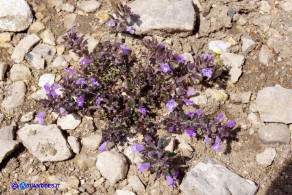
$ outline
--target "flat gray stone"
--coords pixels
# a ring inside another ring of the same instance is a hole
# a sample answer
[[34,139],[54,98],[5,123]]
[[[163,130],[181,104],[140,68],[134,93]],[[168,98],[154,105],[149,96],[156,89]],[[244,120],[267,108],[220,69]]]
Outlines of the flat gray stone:
[[126,158],[121,154],[117,152],[111,151],[107,151],[103,152],[98,155],[96,165],[98,169],[104,178],[105,178],[112,184],[116,183],[116,182],[125,178],[127,174],[128,170],[128,167]]
[[19,138],[23,144],[29,151],[32,154],[42,162],[51,161],[62,161],[67,159],[71,157],[72,155],[66,140],[59,129],[58,129],[57,125],[51,125],[45,126],[37,124],[32,124],[34,125],[29,125],[22,128],[18,131]]
[[22,81],[18,81],[14,83],[13,83],[9,88],[7,96],[3,101],[1,105],[6,111],[11,110],[18,107],[23,104],[25,97],[26,90],[26,86],[24,82]]
[[77,7],[83,11],[89,13],[89,12],[93,12],[101,6],[101,3],[95,0],[89,0],[87,1],[78,2],[77,4]]
[[1,163],[4,159],[5,158],[11,153],[12,153],[18,144],[18,142],[17,141],[9,140],[4,140],[0,139],[0,165]]
[[129,185],[134,191],[138,193],[142,193],[145,192],[145,187],[144,185],[138,176],[134,175],[133,175],[129,177],[128,176],[128,181]]
[[67,140],[70,146],[75,154],[79,154],[81,148],[81,144],[80,143],[77,139],[76,137],[72,136],[68,136]]
[[27,29],[32,22],[33,18],[32,12],[29,5],[28,4],[25,0],[0,0],[0,30],[5,31],[10,31],[17,32],[22,31]]
[[185,195],[197,195],[195,194],[206,195],[214,194],[221,195],[231,195],[229,194],[238,195],[254,195],[257,191],[258,187],[253,181],[247,180],[220,164],[218,164],[212,160],[209,160],[206,164],[201,162],[194,168],[188,172],[181,183],[180,188]]
[[146,0],[136,0],[129,4],[132,11],[138,17],[134,17],[130,20],[133,23],[136,30],[135,33],[138,34],[150,34],[158,32],[171,33],[185,32],[190,34],[193,30],[195,23],[196,14],[193,5],[192,0]]
[[281,144],[289,144],[291,138],[291,134],[289,128],[288,130],[288,126],[284,124],[273,123],[269,123],[264,126],[263,126],[258,130],[258,134],[260,141],[266,144],[278,143]]
[[28,67],[24,66],[26,65],[18,64],[14,64],[11,69],[10,72],[10,79],[13,81],[26,81],[30,80],[31,76],[31,72]]
[[229,53],[225,52],[220,56],[223,61],[223,63],[226,67],[230,68],[229,75],[230,73],[230,78],[232,83],[236,83],[241,75],[242,73],[242,66],[244,63],[245,59],[243,55],[233,54],[235,53]]
[[39,44],[35,46],[32,51],[33,52],[37,54],[41,55],[41,57],[45,59],[47,62],[51,62],[56,53],[56,47],[48,44]]
[[79,115],[75,114],[71,114],[61,117],[59,117],[57,121],[57,125],[63,130],[72,130],[78,127],[81,122],[81,117]]
[[116,195],[134,195],[136,194],[128,190],[116,190]]
[[23,122],[28,122],[32,120],[34,116],[34,112],[29,112],[25,114],[21,117],[20,121]]
[[288,124],[292,123],[292,90],[284,88],[279,85],[275,85],[274,87],[268,87],[264,88],[258,92],[257,97],[255,101],[255,104],[256,108],[260,114],[260,117],[262,121],[267,122],[278,122]]
[[51,63],[53,64],[49,64],[48,68],[53,69],[63,69],[67,68],[69,64],[67,60],[66,60],[64,56],[59,56]]
[[64,16],[64,27],[69,30],[69,29],[73,28],[75,24],[74,25],[77,15],[75,13],[71,13]]
[[14,140],[14,135],[15,133],[14,128],[11,124],[10,126],[5,126],[0,129],[0,141],[1,139],[4,140]]
[[97,135],[93,135],[82,138],[81,142],[83,146],[84,146],[89,149],[94,151],[97,150],[100,145],[101,145],[102,141],[102,135],[96,134]]
[[14,49],[11,58],[14,62],[19,63],[24,59],[25,54],[29,52],[32,47],[37,44],[40,40],[40,39],[37,35],[33,34],[31,35],[29,35],[21,40],[15,48]]
[[263,45],[259,53],[259,61],[264,64],[267,65],[269,64],[273,57],[272,51],[267,47],[268,46]]
[[290,1],[283,1],[285,2],[281,3],[281,7],[284,11],[289,12],[291,12],[292,10],[292,2]]
[[265,148],[265,150],[261,153],[256,155],[256,160],[259,165],[266,167],[271,165],[276,155],[276,150],[273,148]]
[[45,67],[45,61],[40,54],[38,54],[34,52],[30,52],[26,54],[25,57],[25,58],[34,68],[39,69],[44,69]]
[[55,39],[54,34],[50,31],[52,30],[48,29],[44,31],[40,34],[41,39],[42,37],[43,43],[51,45],[53,45],[54,47],[55,43]]
[[242,52],[244,52],[248,50],[253,48],[253,45],[254,47],[256,43],[252,39],[244,38],[243,36],[242,41]]

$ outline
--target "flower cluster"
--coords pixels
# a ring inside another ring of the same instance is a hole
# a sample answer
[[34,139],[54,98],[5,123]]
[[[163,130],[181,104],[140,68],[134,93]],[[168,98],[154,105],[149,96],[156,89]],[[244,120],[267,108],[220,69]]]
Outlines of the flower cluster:
[[[136,166],[141,172],[147,170],[165,178],[168,185],[175,185],[179,178],[179,172],[185,163],[178,154],[164,150],[169,140],[165,138],[160,138],[157,134],[157,129],[164,129],[169,133],[186,133],[193,139],[204,139],[207,144],[212,144],[212,148],[218,152],[221,148],[221,140],[228,138],[232,129],[235,125],[234,121],[223,122],[223,114],[219,114],[215,119],[210,120],[208,116],[204,115],[191,99],[200,93],[197,89],[211,86],[215,83],[223,85],[226,78],[222,76],[225,70],[218,65],[209,53],[195,58],[193,63],[185,60],[184,56],[177,54],[162,44],[155,39],[144,39],[141,45],[142,53],[136,56],[128,46],[118,41],[106,41],[98,43],[93,52],[89,52],[86,40],[82,37],[78,36],[76,30],[72,30],[64,37],[67,47],[72,50],[81,58],[79,67],[70,67],[64,70],[63,76],[58,84],[46,84],[44,88],[48,98],[40,100],[43,110],[37,116],[38,122],[44,125],[44,119],[47,113],[54,111],[63,116],[72,113],[97,117],[107,123],[102,130],[103,142],[99,147],[99,151],[104,151],[116,144],[125,142],[127,136],[133,136],[137,134],[143,134],[143,144],[136,144],[132,145],[132,151],[141,154],[145,162]],[[114,15],[110,15],[111,20],[106,24],[115,32],[127,32],[133,35],[134,29],[126,23],[131,14],[130,8],[119,3],[118,10]],[[189,106],[197,108],[196,112],[185,113],[182,106]],[[160,111],[168,111],[162,117]]]

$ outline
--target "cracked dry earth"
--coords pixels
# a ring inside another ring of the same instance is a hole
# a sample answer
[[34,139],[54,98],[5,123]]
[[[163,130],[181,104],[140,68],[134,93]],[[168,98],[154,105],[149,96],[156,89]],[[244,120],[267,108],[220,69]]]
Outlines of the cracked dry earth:
[[[63,121],[56,120],[53,115],[48,121],[48,126],[42,135],[38,135],[38,128],[43,128],[36,125],[35,114],[40,112],[36,100],[42,97],[39,84],[40,77],[45,74],[56,82],[62,77],[62,72],[68,65],[77,66],[80,59],[71,52],[65,51],[61,38],[70,28],[75,27],[79,33],[86,35],[90,45],[109,38],[108,32],[104,24],[107,20],[107,13],[112,12],[114,8],[108,0],[89,1],[89,5],[80,0],[27,0],[30,15],[25,14],[16,17],[23,18],[20,24],[12,18],[8,21],[0,19],[0,97],[1,110],[0,117],[0,194],[139,194],[167,195],[178,194],[231,194],[285,195],[292,194],[292,158],[291,154],[292,110],[292,0],[277,1],[271,0],[192,0],[196,19],[192,30],[186,34],[164,33],[165,29],[149,29],[149,36],[154,36],[164,44],[172,48],[178,53],[187,53],[194,56],[209,52],[208,43],[214,40],[222,40],[229,45],[228,51],[220,56],[224,65],[231,67],[230,75],[233,79],[229,81],[226,89],[211,89],[201,94],[198,104],[212,116],[222,111],[230,118],[237,122],[238,129],[236,139],[224,144],[221,152],[215,152],[201,141],[190,141],[187,136],[175,136],[174,150],[189,158],[189,172],[200,163],[205,163],[210,159],[216,159],[222,165],[243,178],[254,182],[255,192],[251,193],[243,190],[241,185],[235,185],[238,190],[230,191],[228,177],[218,177],[217,183],[209,183],[210,192],[199,187],[207,184],[194,185],[198,190],[186,190],[181,183],[168,187],[163,179],[159,179],[147,172],[140,173],[134,164],[135,158],[128,147],[118,148],[124,155],[114,152],[112,157],[101,156],[97,148],[101,142],[100,127],[104,124],[96,118],[73,116]],[[101,170],[111,158],[124,159],[126,155],[127,160],[119,163],[125,163],[128,169],[124,178],[116,180],[106,175]],[[60,189],[19,189],[13,190],[11,186],[13,182],[42,183],[60,183]],[[139,43],[145,35],[121,35],[126,45],[134,51],[139,51]],[[15,52],[22,39],[28,37],[32,44],[22,51],[25,56]],[[32,144],[36,139],[58,140],[57,145],[44,144],[39,148]],[[169,5],[180,0],[165,0]],[[151,0],[150,8],[156,6],[155,0]],[[0,14],[8,11],[1,7]],[[9,22],[17,24],[16,28],[11,26]],[[218,191],[221,181],[223,190]],[[135,1],[124,1],[129,4]],[[6,0],[0,0],[4,5]],[[212,176],[213,172],[206,173]],[[54,125],[58,121],[58,127]],[[21,6],[20,0],[17,5]]]

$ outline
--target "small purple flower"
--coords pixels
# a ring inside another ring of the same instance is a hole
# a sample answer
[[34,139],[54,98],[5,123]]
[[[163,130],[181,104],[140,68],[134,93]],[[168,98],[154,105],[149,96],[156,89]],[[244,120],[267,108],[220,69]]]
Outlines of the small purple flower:
[[36,115],[36,119],[37,119],[39,124],[43,125],[44,123],[44,117],[46,116],[46,112],[44,111],[42,112],[40,112],[40,113]]
[[201,111],[202,110],[198,109],[197,108],[196,113],[198,116],[201,116]]
[[115,24],[115,20],[112,19],[108,21],[106,25],[108,27],[114,26]]
[[221,113],[217,115],[219,116],[216,117],[216,120],[220,120],[225,116],[223,115],[225,114]]
[[96,87],[100,86],[99,82],[97,81],[95,80],[97,79],[91,78],[90,80],[93,86],[98,86]]
[[76,84],[84,84],[82,85],[86,84],[86,79],[84,78],[79,78],[76,82]]
[[202,72],[203,76],[210,78],[212,77],[212,73],[213,74],[211,69],[209,68],[206,68],[202,69]]
[[188,99],[185,99],[183,100],[187,106],[190,106],[194,104],[193,101],[192,101]]
[[147,114],[147,112],[146,108],[139,108],[139,112],[144,116],[148,115]]
[[50,88],[50,84],[48,83],[47,82],[44,86],[44,88],[46,92],[46,94],[50,94],[50,90],[51,92]]
[[167,185],[169,186],[177,184],[176,183],[176,181],[169,175],[167,175],[166,177]]
[[192,117],[193,117],[195,113],[194,112],[191,112],[187,113],[187,116],[191,118]]
[[120,47],[124,55],[128,55],[130,50],[125,46],[124,45],[120,45]]
[[205,54],[201,57],[205,60],[203,61],[210,62],[211,60],[211,55],[209,54]]
[[77,100],[77,105],[81,107],[81,105],[82,107],[84,103],[84,99],[81,95]]
[[164,48],[164,45],[161,43],[157,45],[158,50],[160,50]]
[[107,147],[107,142],[104,142],[103,144],[99,146],[98,150],[102,152],[106,151]]
[[125,30],[125,31],[131,33],[129,34],[134,34],[135,33],[135,29],[134,26],[127,26]]
[[154,155],[154,151],[150,151],[147,153],[148,157],[152,157]]
[[168,131],[172,133],[173,132],[175,131],[175,128],[172,126],[168,128]]
[[150,163],[144,163],[142,164],[137,164],[137,169],[141,172],[142,172],[150,167]]
[[232,128],[235,126],[235,121],[228,121],[226,124],[227,127]]
[[196,132],[194,130],[186,129],[185,132],[187,134],[191,137],[189,138],[195,138],[196,136]]
[[211,144],[210,143],[210,140],[208,136],[206,134],[205,136],[205,140],[204,140],[207,145]]
[[216,151],[216,152],[221,150],[221,146],[220,143],[215,143],[212,147],[213,150]]
[[187,96],[191,96],[195,94],[195,92],[194,88],[190,88],[192,89],[187,90]]
[[92,60],[85,58],[81,60],[80,63],[83,67],[84,66],[88,64],[92,63]]
[[162,72],[166,73],[171,72],[171,71],[170,67],[168,63],[164,63],[163,66],[162,64],[160,68]]
[[104,52],[100,51],[102,52],[99,52],[99,55],[101,59],[104,59]]
[[101,101],[103,101],[103,98],[99,97],[98,97],[95,102],[97,104],[95,105],[100,105]]
[[63,116],[67,114],[67,112],[65,108],[64,107],[60,107],[59,111],[60,109],[60,114]]
[[166,109],[170,112],[171,112],[175,109],[176,105],[176,101],[175,103],[174,99],[172,99],[168,101],[166,105]]
[[145,150],[145,147],[143,145],[137,144],[134,143],[131,147],[131,149],[133,152],[134,153],[135,153]]
[[176,56],[175,59],[177,63],[183,63],[184,61],[185,60],[183,55],[178,55],[180,56]]
[[77,73],[77,71],[73,69],[69,68],[65,69],[65,71],[66,73],[75,74]]

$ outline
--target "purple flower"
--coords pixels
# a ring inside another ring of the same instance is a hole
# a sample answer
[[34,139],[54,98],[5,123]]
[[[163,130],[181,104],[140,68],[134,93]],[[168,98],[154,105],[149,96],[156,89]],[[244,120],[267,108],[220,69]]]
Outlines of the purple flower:
[[131,147],[131,148],[133,152],[134,153],[135,153],[145,150],[145,147],[143,145],[137,144],[134,143]]
[[211,144],[210,143],[210,140],[208,136],[206,134],[205,136],[205,140],[204,140],[207,145]]
[[171,71],[170,67],[168,63],[164,63],[163,66],[162,64],[160,68],[162,72],[166,73],[171,72]]
[[83,106],[84,102],[84,99],[81,95],[77,100],[77,105],[79,106]]
[[142,172],[150,167],[150,163],[144,163],[142,164],[137,164],[137,169],[141,172]]
[[211,60],[211,55],[209,54],[205,54],[201,57],[205,60],[203,61],[210,62]]
[[158,50],[160,50],[164,48],[164,45],[161,43],[157,45]]
[[183,63],[184,61],[184,56],[182,55],[178,55],[180,56],[176,56],[175,59],[177,63]]
[[50,84],[48,83],[47,82],[44,86],[44,88],[46,92],[46,94],[50,94],[51,90],[50,88]]
[[77,73],[77,71],[73,69],[69,68],[65,69],[65,71],[66,73],[75,74]]
[[93,86],[98,86],[96,87],[100,86],[99,82],[97,81],[95,80],[97,79],[91,78],[90,80]]
[[103,101],[103,98],[99,97],[98,97],[95,102],[97,104],[95,105],[100,105],[101,101]]
[[125,30],[125,31],[131,33],[129,34],[134,34],[135,33],[135,29],[134,26],[127,26]]
[[107,147],[107,142],[104,142],[103,144],[99,146],[98,150],[102,152],[106,151]]
[[120,45],[120,49],[121,48],[124,55],[128,55],[130,50],[125,46],[124,45]]
[[198,116],[201,116],[201,111],[202,110],[198,109],[197,108],[196,113]]
[[190,112],[186,114],[188,115],[186,116],[190,117],[193,117],[195,113],[194,112]]
[[188,99],[185,99],[183,100],[187,106],[193,105],[193,101],[192,101]]
[[79,78],[76,82],[76,84],[86,84],[86,79],[84,78]]
[[187,134],[191,137],[189,138],[195,138],[196,136],[196,132],[194,130],[186,129],[185,132]]
[[147,153],[148,157],[152,157],[154,155],[154,151],[150,151]]
[[81,60],[80,63],[82,66],[92,63],[92,60],[85,58]]
[[166,177],[167,185],[169,186],[177,184],[176,183],[176,181],[169,175],[167,175]]
[[192,89],[187,90],[187,96],[191,96],[195,94],[195,92],[194,88],[190,88]]
[[235,126],[235,121],[228,121],[226,124],[227,127],[232,128]]
[[212,77],[212,70],[209,68],[206,68],[202,69],[202,72],[203,76],[210,78]]
[[213,150],[216,151],[216,152],[221,150],[221,146],[220,143],[215,143],[212,147]]
[[67,115],[67,112],[65,108],[64,107],[60,107],[59,111],[60,109],[60,114],[64,116],[66,113]]
[[39,124],[43,125],[44,123],[44,117],[46,116],[46,112],[44,111],[42,112],[40,112],[40,113],[36,115],[36,119],[37,119]]
[[115,20],[112,19],[108,21],[106,25],[108,27],[114,26],[115,24]]
[[102,52],[99,52],[99,55],[101,59],[104,59],[104,52],[100,51]]
[[147,114],[147,112],[146,108],[139,108],[139,112],[144,116],[148,115]]
[[168,131],[170,132],[174,132],[175,130],[176,129],[172,126],[170,127],[169,127]]
[[176,101],[175,103],[174,99],[172,99],[168,101],[166,105],[166,109],[170,112],[172,112],[176,106]]
[[217,115],[219,116],[216,117],[216,120],[221,120],[223,117],[224,115],[225,114],[221,113]]

